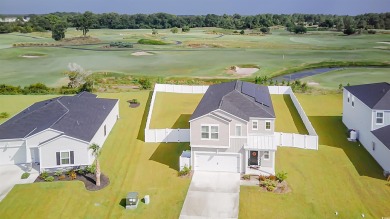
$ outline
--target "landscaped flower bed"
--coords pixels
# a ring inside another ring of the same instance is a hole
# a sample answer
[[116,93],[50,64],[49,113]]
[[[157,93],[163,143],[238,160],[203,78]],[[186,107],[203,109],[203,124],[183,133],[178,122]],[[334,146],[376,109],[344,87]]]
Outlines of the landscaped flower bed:
[[277,193],[287,193],[291,191],[286,181],[285,180],[287,177],[287,173],[283,172],[280,172],[275,175],[263,176],[265,175],[260,175],[258,179],[259,179],[259,183],[260,187],[264,189],[265,191]]
[[96,186],[96,177],[94,172],[95,170],[94,166],[90,166],[90,167],[69,170],[67,171],[62,171],[60,170],[53,173],[46,172],[42,172],[39,177],[34,181],[37,182],[42,182],[65,181],[71,181],[75,180],[82,181],[84,184],[87,190],[92,191],[94,191],[102,189],[106,187],[110,182],[108,177],[103,174],[101,174],[101,184],[100,186]]

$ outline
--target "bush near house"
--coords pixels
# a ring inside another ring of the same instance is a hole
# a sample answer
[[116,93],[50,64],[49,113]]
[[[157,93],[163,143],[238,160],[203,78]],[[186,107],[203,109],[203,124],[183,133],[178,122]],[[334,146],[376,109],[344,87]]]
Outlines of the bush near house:
[[282,171],[277,173],[276,172],[276,177],[279,182],[281,182],[287,179],[287,172]]
[[54,181],[54,177],[53,176],[49,176],[44,179],[46,182],[53,182]]
[[21,175],[21,179],[27,179],[30,175],[31,174],[26,172]]
[[1,112],[0,114],[0,118],[9,118],[10,116],[10,114],[6,112]]
[[48,176],[49,178],[49,173],[45,171],[44,171],[40,174],[39,178],[45,180]]
[[186,176],[190,174],[191,170],[191,165],[190,167],[184,166],[183,170],[179,171],[179,176]]

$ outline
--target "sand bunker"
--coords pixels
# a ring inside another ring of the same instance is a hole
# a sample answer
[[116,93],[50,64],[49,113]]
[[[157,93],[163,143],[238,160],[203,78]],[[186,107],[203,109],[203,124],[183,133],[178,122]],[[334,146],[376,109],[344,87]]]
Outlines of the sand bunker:
[[40,58],[44,56],[29,55],[23,55],[20,57],[27,58]]
[[389,44],[390,46],[390,42],[376,42],[378,43],[385,44]]
[[237,66],[233,66],[230,71],[232,72],[230,73],[236,74],[242,76],[249,76],[258,71],[260,69],[256,68],[241,68]]
[[309,85],[318,86],[320,84],[316,82],[308,82],[307,84]]
[[141,51],[139,52],[135,52],[130,55],[137,56],[146,56],[153,55],[153,54],[146,52]]

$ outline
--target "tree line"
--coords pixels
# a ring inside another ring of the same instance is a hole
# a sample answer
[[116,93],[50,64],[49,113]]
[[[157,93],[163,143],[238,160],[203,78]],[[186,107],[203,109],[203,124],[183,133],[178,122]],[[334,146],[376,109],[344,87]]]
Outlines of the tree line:
[[110,13],[96,14],[88,11],[84,13],[65,13],[59,12],[43,15],[30,15],[30,20],[24,23],[22,18],[13,23],[0,23],[0,33],[19,32],[46,31],[52,31],[55,29],[63,29],[67,27],[74,27],[83,31],[84,36],[91,29],[99,29],[103,28],[116,29],[164,29],[177,27],[180,28],[187,27],[191,28],[198,27],[216,27],[228,29],[246,29],[265,28],[278,25],[286,27],[293,31],[296,26],[312,27],[342,31],[348,28],[355,29],[390,29],[390,13],[370,13],[354,16],[325,15],[321,14],[263,14],[244,16],[238,14],[228,15],[217,15],[213,14],[188,16],[179,16],[165,13],[145,14],[135,14],[131,15],[125,14]]

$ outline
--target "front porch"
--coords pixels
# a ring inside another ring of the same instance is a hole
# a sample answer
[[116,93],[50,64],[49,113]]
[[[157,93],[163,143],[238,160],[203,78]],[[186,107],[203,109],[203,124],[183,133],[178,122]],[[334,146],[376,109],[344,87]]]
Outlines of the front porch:
[[245,174],[256,175],[275,175],[275,156],[277,148],[274,142],[274,136],[273,135],[269,136],[248,136],[248,144],[244,145],[244,150],[245,167],[244,165]]

